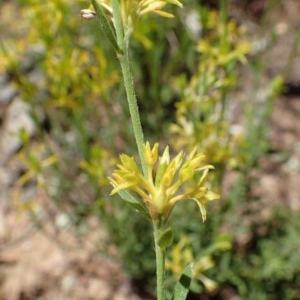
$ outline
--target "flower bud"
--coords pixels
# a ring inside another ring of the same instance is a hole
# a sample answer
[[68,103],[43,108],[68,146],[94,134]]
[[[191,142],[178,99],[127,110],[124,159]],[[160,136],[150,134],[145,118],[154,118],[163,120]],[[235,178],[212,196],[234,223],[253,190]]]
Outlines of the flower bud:
[[80,15],[82,19],[89,20],[91,20],[95,18],[96,16],[96,12],[92,11],[94,10],[86,9],[84,9],[80,11]]

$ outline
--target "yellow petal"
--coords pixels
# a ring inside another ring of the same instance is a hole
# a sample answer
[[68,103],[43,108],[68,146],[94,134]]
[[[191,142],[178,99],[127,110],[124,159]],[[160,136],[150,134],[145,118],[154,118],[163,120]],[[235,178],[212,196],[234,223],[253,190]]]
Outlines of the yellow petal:
[[166,4],[166,2],[164,1],[156,1],[152,3],[145,8],[141,10],[140,15],[142,15],[150,12],[154,12],[155,10],[163,8]]
[[168,18],[172,18],[175,16],[172,14],[168,13],[164,11],[159,10],[155,10],[154,12],[153,10],[153,13],[157,13],[156,14],[161,16],[164,17]]

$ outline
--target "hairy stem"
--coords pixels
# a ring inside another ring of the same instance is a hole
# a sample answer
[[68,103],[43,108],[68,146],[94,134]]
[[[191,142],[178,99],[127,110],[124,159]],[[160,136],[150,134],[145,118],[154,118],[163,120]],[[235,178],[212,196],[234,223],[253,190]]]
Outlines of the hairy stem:
[[155,221],[153,222],[154,234],[155,249],[156,259],[156,270],[157,290],[157,300],[165,300],[165,288],[164,284],[165,278],[165,254],[163,249],[159,246],[158,242],[161,231],[159,223],[161,223],[159,221]]
[[129,29],[124,29],[122,22],[118,0],[112,0],[113,16],[114,20],[114,24],[116,31],[117,41],[118,45],[122,52],[122,54],[118,54],[118,58],[120,62],[127,98],[130,113],[131,121],[138,150],[142,168],[144,175],[147,176],[147,166],[145,160],[144,161],[143,148],[144,138],[139,113],[133,80],[130,63],[129,54],[129,46],[128,36],[124,31]]

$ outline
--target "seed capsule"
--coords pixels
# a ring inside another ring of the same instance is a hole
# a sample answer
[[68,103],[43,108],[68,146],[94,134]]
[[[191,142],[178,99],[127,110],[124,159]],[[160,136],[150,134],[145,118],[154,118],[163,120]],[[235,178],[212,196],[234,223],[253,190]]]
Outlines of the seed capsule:
[[95,18],[96,16],[96,12],[93,11],[89,9],[84,9],[80,11],[80,15],[82,19],[89,20],[91,20]]

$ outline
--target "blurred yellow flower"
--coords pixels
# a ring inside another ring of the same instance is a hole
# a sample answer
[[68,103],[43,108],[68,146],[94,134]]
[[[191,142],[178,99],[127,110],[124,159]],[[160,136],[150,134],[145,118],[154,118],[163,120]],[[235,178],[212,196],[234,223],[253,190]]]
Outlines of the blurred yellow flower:
[[[181,1],[176,0],[143,0],[139,1],[135,0],[120,0],[120,11],[124,27],[126,28],[130,27],[135,24],[138,19],[142,16],[149,13],[153,13],[159,15],[163,17],[170,18],[174,17],[174,15],[165,11],[164,9],[167,4],[170,4],[182,7]],[[112,7],[111,0],[96,0],[105,10],[109,15],[112,15]]]
[[194,262],[193,269],[192,278],[201,281],[205,288],[207,292],[211,292],[215,291],[218,286],[217,282],[214,281],[203,274],[208,270],[214,268],[215,264],[212,258],[209,254],[195,258],[189,238],[186,236],[182,236],[178,244],[173,247],[168,259],[166,261],[166,269],[169,270],[177,276],[179,277],[183,272],[186,266],[192,261]]

